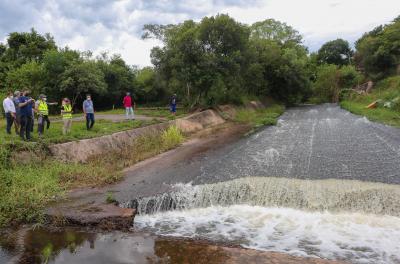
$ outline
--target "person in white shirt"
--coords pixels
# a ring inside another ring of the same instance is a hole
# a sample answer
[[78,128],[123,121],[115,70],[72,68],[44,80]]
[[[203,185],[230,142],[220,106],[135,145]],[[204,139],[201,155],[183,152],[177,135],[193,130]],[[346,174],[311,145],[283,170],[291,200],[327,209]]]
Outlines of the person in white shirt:
[[7,133],[10,134],[11,134],[11,128],[16,117],[16,111],[15,106],[13,100],[13,94],[12,92],[8,92],[7,96],[8,97],[3,100],[3,107],[6,117],[7,124],[6,129]]

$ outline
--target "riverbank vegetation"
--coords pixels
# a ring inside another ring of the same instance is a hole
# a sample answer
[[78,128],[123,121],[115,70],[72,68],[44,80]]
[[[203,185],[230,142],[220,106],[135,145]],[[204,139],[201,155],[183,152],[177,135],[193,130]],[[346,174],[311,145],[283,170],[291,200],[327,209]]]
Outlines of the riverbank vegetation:
[[[340,103],[343,108],[348,110],[352,113],[365,116],[372,121],[377,121],[389,125],[400,127],[400,76],[386,78],[378,82],[372,92],[368,94],[360,95],[356,93],[352,93],[346,96],[344,100]],[[371,102],[377,102],[377,107],[372,109],[366,108]]]
[[[135,139],[132,146],[128,146],[123,150],[92,158],[86,163],[65,163],[52,159],[49,155],[45,144],[29,144],[23,143],[11,144],[3,144],[0,149],[0,185],[3,189],[0,193],[0,226],[24,222],[41,221],[43,210],[46,204],[63,196],[66,190],[79,187],[97,186],[117,182],[122,176],[121,170],[145,159],[174,148],[183,142],[184,136],[176,127],[172,126],[163,132],[144,136]],[[17,151],[19,156],[14,156]]]
[[[365,116],[371,120],[384,123],[389,125],[400,126],[400,16],[388,24],[379,26],[364,34],[355,44],[355,51],[351,50],[347,44],[339,41],[334,45],[330,42],[324,45],[314,57],[318,64],[322,61],[326,62],[316,68],[315,80],[313,83],[313,97],[310,101],[317,102],[339,102],[343,108],[353,113]],[[366,108],[372,103],[373,107]],[[330,45],[330,49],[325,47]]]

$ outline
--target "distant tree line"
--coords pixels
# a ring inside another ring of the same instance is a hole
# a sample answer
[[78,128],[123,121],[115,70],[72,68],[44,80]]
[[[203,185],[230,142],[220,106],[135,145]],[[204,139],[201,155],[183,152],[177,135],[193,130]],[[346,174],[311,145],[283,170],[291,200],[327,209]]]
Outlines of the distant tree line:
[[33,29],[29,32],[19,33],[15,32],[8,35],[6,44],[0,44],[0,92],[30,89],[34,97],[44,92],[51,100],[59,100],[63,97],[69,97],[74,104],[81,102],[86,92],[94,95],[98,106],[108,107],[121,104],[121,99],[125,92],[130,91],[143,103],[157,102],[163,99],[164,94],[155,84],[155,79],[153,69],[149,68],[138,69],[137,67],[127,65],[121,56],[104,53],[95,58],[90,51],[84,52],[69,49],[68,47],[62,48],[57,47],[53,38],[48,34],[40,35]]
[[140,102],[166,104],[170,95],[177,93],[180,102],[190,107],[200,106],[210,106],[223,103],[241,103],[249,99],[259,97],[270,97],[290,105],[306,101],[325,102],[337,102],[341,89],[350,88],[367,80],[376,81],[400,73],[400,16],[389,24],[380,26],[365,34],[355,43],[355,51],[346,40],[339,39],[327,42],[316,53],[310,53],[303,43],[300,33],[285,23],[269,19],[249,25],[239,23],[227,15],[222,14],[204,18],[199,22],[188,20],[176,25],[165,25],[149,24],[144,26],[142,38],[156,38],[162,41],[162,46],[153,48],[151,55],[153,66],[140,69],[134,66],[127,65],[121,56],[104,53],[95,58],[90,51],[82,52],[56,46],[54,39],[48,34],[40,35],[33,28],[30,32],[9,34],[6,43],[0,45],[0,91],[31,89],[34,95],[45,93],[52,99],[58,99],[67,95],[75,103],[80,101],[84,93],[92,93],[99,104],[105,107],[120,104],[121,96],[127,91],[131,91]]

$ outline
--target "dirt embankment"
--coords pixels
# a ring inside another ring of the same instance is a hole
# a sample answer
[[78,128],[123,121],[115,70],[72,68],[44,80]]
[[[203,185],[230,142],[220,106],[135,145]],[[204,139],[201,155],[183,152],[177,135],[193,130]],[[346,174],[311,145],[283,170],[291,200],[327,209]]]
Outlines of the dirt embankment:
[[86,162],[90,157],[105,154],[111,151],[126,148],[125,147],[133,144],[135,138],[146,135],[146,134],[159,133],[172,125],[176,125],[183,133],[190,134],[200,131],[206,128],[222,124],[226,121],[220,114],[213,110],[207,110],[189,116],[164,123],[152,125],[145,127],[119,132],[110,135],[59,144],[57,144],[50,146],[50,150],[53,156],[60,160],[71,162]]
[[[121,150],[134,143],[135,138],[153,133],[160,133],[170,126],[175,125],[184,133],[190,136],[192,143],[185,144],[180,148],[174,150],[174,153],[181,151],[186,154],[198,151],[211,144],[216,146],[219,142],[224,141],[217,137],[217,134],[223,134],[224,139],[231,137],[229,131],[229,126],[226,122],[236,114],[236,109],[231,106],[224,106],[214,110],[208,110],[196,113],[189,116],[164,123],[158,124],[136,129],[120,132],[96,138],[82,140],[60,144],[50,146],[51,153],[58,159],[70,162],[84,162],[93,156],[106,155],[110,152]],[[114,205],[104,205],[104,194],[111,191],[113,185],[98,189],[85,189],[80,197],[75,197],[69,196],[73,201],[63,201],[52,206],[46,211],[47,219],[56,225],[75,225],[92,226],[110,229],[126,229],[131,227],[135,214],[135,209],[124,209]],[[239,125],[236,130],[243,131],[243,125]]]

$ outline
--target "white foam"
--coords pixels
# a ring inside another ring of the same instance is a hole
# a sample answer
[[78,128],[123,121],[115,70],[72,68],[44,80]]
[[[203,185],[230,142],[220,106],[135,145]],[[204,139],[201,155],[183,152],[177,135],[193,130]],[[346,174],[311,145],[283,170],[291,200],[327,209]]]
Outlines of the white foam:
[[354,213],[342,213],[338,214],[313,212],[282,208],[271,208],[243,205],[235,205],[226,207],[219,206],[181,211],[172,211],[150,215],[136,216],[135,221],[135,228],[145,229],[160,235],[208,239],[216,241],[238,243],[245,247],[263,250],[284,252],[292,255],[307,256],[349,261],[353,263],[400,263],[400,218],[392,216],[382,216]]

